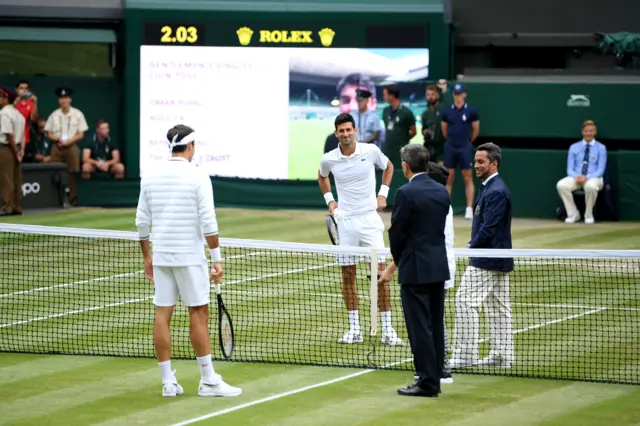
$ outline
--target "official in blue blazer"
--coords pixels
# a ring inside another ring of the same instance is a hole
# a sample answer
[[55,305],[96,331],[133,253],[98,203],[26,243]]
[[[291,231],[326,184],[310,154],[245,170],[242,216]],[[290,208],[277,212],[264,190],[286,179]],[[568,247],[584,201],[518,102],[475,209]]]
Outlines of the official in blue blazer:
[[[456,296],[456,320],[454,336],[454,353],[450,363],[451,368],[475,366],[490,366],[504,368],[510,368],[514,360],[514,353],[512,329],[512,313],[509,292],[509,272],[513,271],[513,258],[471,258],[469,265],[466,269]],[[512,249],[511,229],[512,215],[512,202],[509,190],[497,171],[501,161],[501,149],[493,143],[487,143],[478,147],[474,159],[475,174],[483,181],[473,208],[474,213],[471,240],[467,247],[481,249]],[[479,361],[479,312],[484,304],[489,329],[491,349],[487,357]]]
[[445,240],[445,226],[451,200],[445,187],[431,179],[427,174],[429,153],[422,145],[412,144],[403,147],[400,152],[404,175],[410,181],[396,191],[389,233],[390,248],[394,263],[380,275],[382,283],[391,279],[392,268],[398,267],[398,280],[401,286],[401,297],[408,334],[414,360],[416,382],[398,391],[399,395],[412,396],[437,397],[440,392],[440,381],[444,363],[444,305],[445,283],[450,277]]

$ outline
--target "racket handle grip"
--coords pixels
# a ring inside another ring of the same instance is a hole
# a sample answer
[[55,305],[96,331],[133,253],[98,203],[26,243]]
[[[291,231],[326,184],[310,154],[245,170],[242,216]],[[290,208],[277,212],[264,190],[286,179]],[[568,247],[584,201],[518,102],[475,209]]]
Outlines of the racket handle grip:
[[215,285],[216,292],[218,295],[221,294],[221,284],[219,283]]

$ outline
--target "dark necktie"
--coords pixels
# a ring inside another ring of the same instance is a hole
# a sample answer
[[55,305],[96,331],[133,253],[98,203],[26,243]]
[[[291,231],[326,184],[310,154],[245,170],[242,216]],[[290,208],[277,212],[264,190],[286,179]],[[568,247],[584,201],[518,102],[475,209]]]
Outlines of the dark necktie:
[[589,155],[591,146],[587,143],[585,150],[583,161],[582,172],[581,174],[586,177],[588,172]]
[[481,184],[480,189],[479,189],[475,204],[477,204],[482,194],[486,188],[486,184]]

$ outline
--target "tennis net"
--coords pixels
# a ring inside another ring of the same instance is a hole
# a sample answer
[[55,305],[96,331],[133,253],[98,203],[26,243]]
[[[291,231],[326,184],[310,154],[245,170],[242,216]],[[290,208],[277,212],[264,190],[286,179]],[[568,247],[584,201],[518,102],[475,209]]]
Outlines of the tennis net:
[[[236,345],[231,361],[413,370],[397,281],[391,282],[392,323],[405,346],[388,346],[367,332],[375,322],[378,329],[375,276],[370,280],[367,260],[382,255],[391,261],[388,249],[373,253],[370,249],[220,238],[225,267],[223,297],[234,322]],[[112,231],[0,224],[0,352],[13,352],[134,357],[154,357],[152,330],[154,313],[153,284],[144,278],[136,233]],[[450,340],[454,337],[456,294],[470,257],[513,257],[516,269],[509,275],[515,357],[510,369],[475,365],[455,372],[640,384],[640,251],[520,250],[485,250],[457,249],[456,287],[447,293],[446,320]],[[349,255],[361,259],[357,275],[363,344],[342,344],[337,342],[350,327],[341,291],[341,271],[335,257]],[[194,355],[188,340],[188,312],[179,302],[172,321],[173,359],[192,359]],[[216,304],[212,296],[211,329],[213,358],[222,359],[218,346]],[[480,357],[487,355],[490,347],[489,331],[480,313]]]

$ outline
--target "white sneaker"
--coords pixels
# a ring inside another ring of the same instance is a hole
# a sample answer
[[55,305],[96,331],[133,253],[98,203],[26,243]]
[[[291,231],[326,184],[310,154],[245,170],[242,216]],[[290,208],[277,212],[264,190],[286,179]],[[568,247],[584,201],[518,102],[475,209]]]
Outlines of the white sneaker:
[[585,222],[584,220],[585,224],[586,224],[590,225],[595,223],[594,218],[592,217],[585,217]]
[[565,222],[567,224],[573,224],[580,220],[580,215],[579,213],[574,216],[565,218]]
[[174,377],[173,381],[167,383],[163,383],[163,388],[162,397],[175,397],[183,394],[184,392],[182,386],[178,384],[177,380],[175,378],[175,369],[173,372]]
[[453,378],[451,377],[447,377],[445,378],[441,378],[440,381],[441,384],[453,384],[454,382]]
[[458,358],[451,358],[449,361],[449,365],[450,369],[462,368],[469,367],[473,366],[474,364],[472,361]]
[[465,211],[465,217],[463,217],[467,220],[472,220],[473,218],[473,211],[472,207],[467,207]]
[[216,374],[214,383],[207,383],[201,379],[199,384],[198,391],[198,395],[204,397],[225,397],[240,396],[242,393],[242,389],[235,387],[229,385],[223,381],[220,375]]
[[500,356],[488,356],[481,360],[476,363],[477,366],[481,366],[501,368],[511,368],[511,362],[505,359]]
[[350,329],[339,341],[339,343],[348,344],[360,343],[363,342],[363,338],[360,330],[352,329]]
[[381,342],[384,344],[392,346],[403,346],[404,342],[397,335],[396,331],[393,329],[389,329],[388,331],[384,331],[381,338]]

